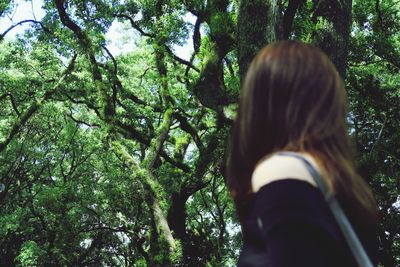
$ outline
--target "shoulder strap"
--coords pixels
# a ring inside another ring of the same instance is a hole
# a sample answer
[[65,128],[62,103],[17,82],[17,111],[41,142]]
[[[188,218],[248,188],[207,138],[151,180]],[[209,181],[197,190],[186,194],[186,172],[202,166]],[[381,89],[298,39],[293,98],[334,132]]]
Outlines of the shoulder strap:
[[[343,234],[351,250],[353,255],[357,262],[360,267],[373,267],[373,265],[361,243],[356,234],[352,226],[340,205],[333,195],[326,199],[329,206],[333,214],[335,219]],[[315,181],[324,196],[327,196],[328,190],[327,186],[325,182],[319,173],[312,165],[307,159],[300,154],[295,152],[280,152],[276,154],[285,155],[295,157],[299,159],[303,162]]]

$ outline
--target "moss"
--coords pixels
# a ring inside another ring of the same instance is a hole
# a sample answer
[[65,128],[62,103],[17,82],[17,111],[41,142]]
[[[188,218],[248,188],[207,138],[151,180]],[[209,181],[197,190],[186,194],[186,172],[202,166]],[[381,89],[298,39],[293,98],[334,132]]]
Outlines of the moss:
[[210,21],[210,25],[209,25],[213,35],[219,34],[220,35],[229,33],[234,31],[234,26],[233,21],[230,14],[226,12],[224,12],[216,11],[211,17]]

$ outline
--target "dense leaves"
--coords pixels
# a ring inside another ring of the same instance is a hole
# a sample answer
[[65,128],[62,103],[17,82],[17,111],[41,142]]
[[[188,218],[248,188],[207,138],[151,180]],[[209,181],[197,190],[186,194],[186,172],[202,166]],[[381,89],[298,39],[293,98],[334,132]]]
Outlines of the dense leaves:
[[[252,57],[265,44],[278,39],[290,38],[312,43],[327,52],[346,79],[350,103],[349,117],[350,133],[356,146],[359,170],[373,188],[380,206],[382,217],[379,230],[380,264],[387,267],[400,265],[400,201],[399,197],[400,155],[400,36],[399,3],[391,0],[381,1],[266,1],[191,0],[185,1],[78,1],[33,1],[34,6],[42,4],[43,17],[16,21],[0,30],[0,266],[234,266],[242,243],[240,230],[232,202],[223,180],[224,152],[237,105],[241,80]],[[22,1],[0,1],[0,21],[9,21],[14,11]],[[119,41],[120,52],[114,52],[117,40],[112,40],[113,26],[123,31],[124,39]],[[23,34],[15,35],[14,31],[21,27],[27,28]]]

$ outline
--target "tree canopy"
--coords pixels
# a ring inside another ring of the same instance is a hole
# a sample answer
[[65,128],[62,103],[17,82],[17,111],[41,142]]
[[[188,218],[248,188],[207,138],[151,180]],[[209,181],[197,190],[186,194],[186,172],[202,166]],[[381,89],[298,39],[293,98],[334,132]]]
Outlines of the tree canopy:
[[[75,0],[31,1],[31,6],[42,5],[43,18],[28,17],[18,21],[11,20],[18,5],[26,1],[0,0],[0,22],[11,21],[11,26],[0,26],[0,266],[234,266],[241,246],[241,232],[232,201],[224,183],[224,155],[237,106],[241,82],[251,60],[261,47],[276,40],[293,39],[313,44],[327,53],[344,79],[349,98],[349,133],[355,145],[358,170],[372,187],[378,201],[381,217],[378,234],[380,266],[391,267],[400,265],[400,46],[400,2],[393,0],[253,0],[173,0],[79,1]],[[126,40],[119,40],[122,52],[114,53],[110,46],[118,40],[110,39],[111,28],[117,26]],[[27,29],[21,34],[13,34],[20,26]]]

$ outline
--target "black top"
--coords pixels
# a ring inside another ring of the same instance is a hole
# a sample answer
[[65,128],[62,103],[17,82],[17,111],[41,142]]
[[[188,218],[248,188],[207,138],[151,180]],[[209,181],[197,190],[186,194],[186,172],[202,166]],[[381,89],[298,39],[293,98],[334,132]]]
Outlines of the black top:
[[[283,179],[263,186],[256,194],[252,210],[249,216],[242,226],[244,245],[238,261],[238,267],[255,266],[280,267],[305,266],[310,267],[357,266],[342,234],[336,223],[332,214],[320,191],[307,182],[294,179]],[[372,261],[376,264],[377,260],[377,244],[374,230],[368,231],[361,231],[353,225],[354,229]]]

